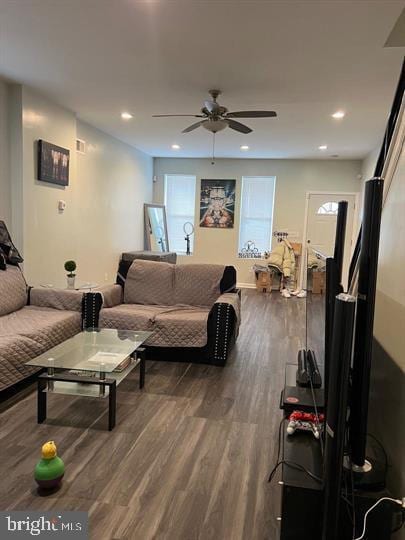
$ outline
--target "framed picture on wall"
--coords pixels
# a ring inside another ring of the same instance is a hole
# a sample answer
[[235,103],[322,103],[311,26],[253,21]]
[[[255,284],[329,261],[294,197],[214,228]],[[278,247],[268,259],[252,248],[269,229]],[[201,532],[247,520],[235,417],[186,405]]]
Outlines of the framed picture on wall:
[[38,180],[55,184],[62,186],[68,186],[69,182],[69,170],[70,150],[63,148],[42,140],[38,140]]
[[200,227],[211,228],[234,228],[234,223],[235,197],[235,193],[236,179],[201,179],[200,206]]

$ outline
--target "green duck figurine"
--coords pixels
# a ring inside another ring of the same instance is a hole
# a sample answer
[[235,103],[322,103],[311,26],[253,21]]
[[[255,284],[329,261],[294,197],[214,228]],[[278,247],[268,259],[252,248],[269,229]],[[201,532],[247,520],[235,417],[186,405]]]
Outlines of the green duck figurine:
[[64,474],[65,468],[63,460],[57,456],[57,450],[54,441],[47,441],[42,447],[42,459],[37,464],[34,471],[34,477],[39,487],[43,489],[54,489],[60,486]]

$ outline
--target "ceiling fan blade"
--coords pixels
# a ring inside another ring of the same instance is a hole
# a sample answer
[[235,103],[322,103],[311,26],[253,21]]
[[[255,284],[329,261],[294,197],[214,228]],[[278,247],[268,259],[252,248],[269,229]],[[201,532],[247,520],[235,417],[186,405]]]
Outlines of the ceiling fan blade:
[[230,119],[226,119],[226,121],[231,129],[232,129],[245,134],[252,132],[252,129],[245,125],[239,122]]
[[196,129],[206,122],[206,120],[202,120],[204,121],[200,121],[194,124],[193,124],[182,131],[182,133],[187,133],[193,131],[195,129]]
[[227,119],[228,118],[257,118],[276,117],[277,113],[274,111],[238,111],[234,112],[230,112],[226,114]]
[[204,115],[186,114],[154,114],[156,115],[152,115],[152,117],[191,117],[202,118],[206,117]]

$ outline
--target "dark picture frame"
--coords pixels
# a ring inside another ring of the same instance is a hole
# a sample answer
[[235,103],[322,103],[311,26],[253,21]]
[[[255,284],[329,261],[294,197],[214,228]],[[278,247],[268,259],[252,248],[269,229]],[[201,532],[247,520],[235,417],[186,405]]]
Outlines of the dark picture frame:
[[228,229],[234,227],[235,197],[236,179],[201,179],[200,204],[200,227],[209,228],[217,228]]
[[61,186],[69,186],[69,173],[70,151],[66,149],[43,140],[38,140],[38,180],[44,182],[52,183]]

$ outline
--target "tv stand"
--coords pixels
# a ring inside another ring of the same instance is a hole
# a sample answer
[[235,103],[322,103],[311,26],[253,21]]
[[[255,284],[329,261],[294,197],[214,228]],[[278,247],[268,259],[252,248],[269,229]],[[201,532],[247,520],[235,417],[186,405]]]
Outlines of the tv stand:
[[[322,484],[303,471],[283,463],[281,483],[282,487],[282,506],[280,540],[321,540],[322,528],[322,513],[323,501]],[[321,442],[314,437],[311,432],[297,431],[291,435],[287,434],[287,420],[285,420],[283,430],[281,459],[286,462],[297,464],[322,479],[323,474],[323,466],[321,448]],[[297,385],[297,374],[298,364],[286,364],[285,379],[285,385],[281,394],[280,407],[283,411],[286,418],[295,410],[299,410],[307,412],[315,412],[311,388]],[[314,388],[314,392],[318,413],[324,412],[324,393],[323,388]],[[306,351],[300,351],[299,355],[306,354]]]
[[[304,473],[283,463],[282,468],[282,508],[280,540],[321,540],[321,535],[323,498],[322,493],[322,484]],[[298,464],[312,472],[317,476],[322,476],[322,459],[319,441],[315,439],[311,433],[297,432],[293,435],[286,435],[286,422],[284,430],[282,460]]]
[[[304,472],[283,463],[281,476],[282,498],[280,540],[322,540],[323,503],[324,497],[322,484]],[[281,459],[301,466],[318,477],[323,478],[323,461],[320,441],[314,438],[313,433],[296,431],[292,436],[287,434],[287,420],[284,420]],[[381,465],[381,458],[371,444],[367,454],[373,463],[373,470],[369,473],[353,473],[355,487],[354,504],[355,508],[356,534],[360,535],[365,513],[380,497],[389,496],[387,491],[373,491],[370,486],[381,487],[381,473],[386,471]],[[393,505],[381,503],[380,507],[370,514],[367,521],[368,540],[389,540],[391,536],[393,512],[397,511]],[[282,392],[280,406],[287,417],[294,409],[302,409],[301,404],[285,404],[285,397],[294,396],[294,383],[297,365],[287,363],[285,385]],[[342,503],[341,519],[339,525],[339,540],[352,540],[353,536],[350,512],[345,510]],[[299,397],[306,403],[309,411],[313,412],[311,388],[295,388],[300,391]],[[323,410],[323,389],[318,389],[318,412]],[[350,486],[351,478],[350,471],[342,469],[342,474],[346,474],[346,483]],[[342,491],[342,499],[347,495]]]

